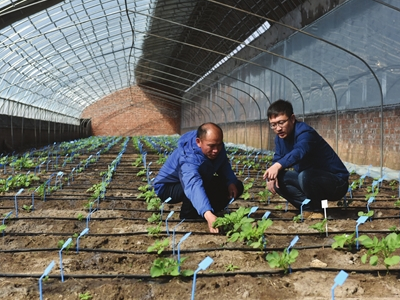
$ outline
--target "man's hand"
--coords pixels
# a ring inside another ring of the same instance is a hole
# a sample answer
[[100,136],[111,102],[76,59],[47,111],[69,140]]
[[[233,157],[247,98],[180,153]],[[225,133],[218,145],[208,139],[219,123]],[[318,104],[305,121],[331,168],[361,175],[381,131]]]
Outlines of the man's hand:
[[275,188],[275,184],[279,189],[278,180],[278,179],[275,180],[267,181],[267,188],[272,194],[276,194]]
[[276,162],[271,167],[267,169],[263,176],[263,179],[271,181],[272,180],[276,180],[280,169],[282,168],[282,166],[281,164]]
[[232,183],[228,186],[228,197],[229,199],[233,198],[237,199],[236,198],[238,194],[238,191],[236,185]]
[[213,224],[217,218],[211,211],[207,211],[204,213],[204,217],[207,221],[210,233],[217,233],[219,232],[218,228],[213,228]]

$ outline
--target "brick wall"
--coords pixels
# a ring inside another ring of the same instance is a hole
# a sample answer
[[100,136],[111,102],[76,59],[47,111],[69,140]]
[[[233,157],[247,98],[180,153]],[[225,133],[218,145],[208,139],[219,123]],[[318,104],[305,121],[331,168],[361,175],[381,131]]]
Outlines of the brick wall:
[[93,135],[116,136],[155,135],[172,134],[179,133],[180,127],[180,105],[172,104],[143,92],[138,86],[133,87],[118,91],[108,96],[86,108],[83,113],[82,118],[90,118]]

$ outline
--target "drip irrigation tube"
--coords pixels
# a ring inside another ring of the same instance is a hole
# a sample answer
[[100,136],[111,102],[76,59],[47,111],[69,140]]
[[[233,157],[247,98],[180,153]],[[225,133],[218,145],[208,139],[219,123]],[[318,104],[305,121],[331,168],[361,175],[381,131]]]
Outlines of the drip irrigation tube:
[[[64,274],[64,278],[87,279],[93,278],[94,279],[106,279],[108,278],[113,279],[117,278],[146,280],[146,279],[155,283],[163,283],[177,277],[169,276],[165,276],[154,278],[147,274]],[[223,273],[199,273],[196,277],[233,277],[239,275],[252,276],[257,277],[267,275],[285,275],[284,270],[266,270],[264,271],[251,271],[247,272],[243,271],[235,271]],[[291,273],[298,272],[314,271],[331,272],[336,273],[343,270],[349,273],[353,273],[374,274],[378,275],[383,272],[387,272],[386,268],[381,268],[372,270],[370,269],[353,269],[331,268],[302,267],[304,268],[291,268]],[[40,278],[41,274],[29,274],[7,273],[0,273],[0,278],[6,277],[13,278]],[[400,271],[400,268],[391,268],[390,271],[392,273]],[[49,278],[60,278],[60,276],[48,274]],[[182,279],[186,278],[191,281],[192,277],[186,277],[178,276]]]

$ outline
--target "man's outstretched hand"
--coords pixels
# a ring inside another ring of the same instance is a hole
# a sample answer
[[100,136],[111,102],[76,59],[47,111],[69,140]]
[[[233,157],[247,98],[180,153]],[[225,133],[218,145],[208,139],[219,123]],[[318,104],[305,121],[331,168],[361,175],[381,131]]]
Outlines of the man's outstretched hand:
[[204,218],[205,218],[208,224],[209,229],[210,233],[217,233],[219,232],[218,228],[213,228],[213,224],[217,218],[211,211],[206,211],[204,214]]

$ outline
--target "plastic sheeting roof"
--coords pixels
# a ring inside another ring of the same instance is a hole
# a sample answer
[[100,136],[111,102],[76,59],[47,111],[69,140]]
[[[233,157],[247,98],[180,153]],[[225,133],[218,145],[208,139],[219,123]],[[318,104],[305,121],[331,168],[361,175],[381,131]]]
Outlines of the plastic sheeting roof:
[[[0,114],[70,123],[77,123],[82,112],[87,106],[116,91],[136,84],[165,95],[180,95],[219,61],[228,54],[265,22],[263,19],[228,8],[212,1],[174,0],[72,0],[68,1],[50,0],[35,1],[29,0],[12,1],[0,0]],[[226,0],[221,2],[278,20],[304,1],[300,0]]]

